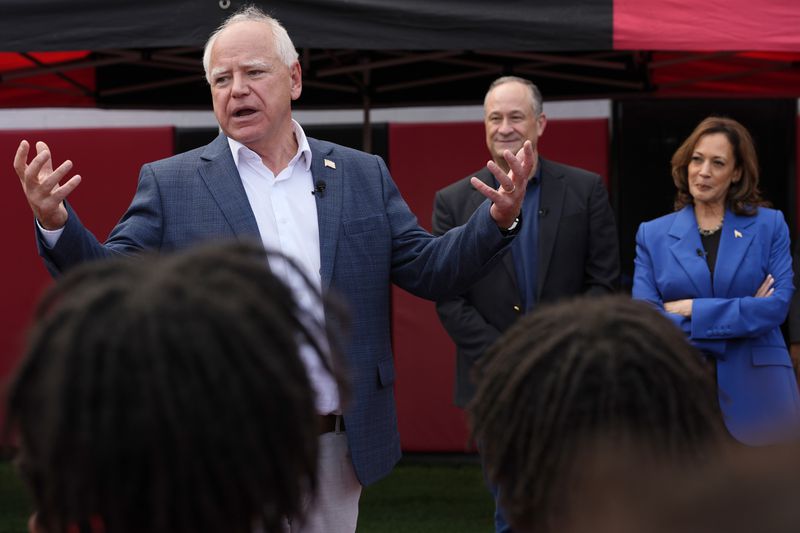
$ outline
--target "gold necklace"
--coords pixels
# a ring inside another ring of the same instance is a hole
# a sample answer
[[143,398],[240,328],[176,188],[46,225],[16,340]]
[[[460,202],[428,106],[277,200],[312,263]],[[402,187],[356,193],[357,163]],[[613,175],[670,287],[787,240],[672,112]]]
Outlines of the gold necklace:
[[724,221],[724,216],[716,227],[710,229],[706,229],[702,228],[699,224],[697,225],[699,233],[703,236],[710,236],[714,234],[720,230],[722,226]]

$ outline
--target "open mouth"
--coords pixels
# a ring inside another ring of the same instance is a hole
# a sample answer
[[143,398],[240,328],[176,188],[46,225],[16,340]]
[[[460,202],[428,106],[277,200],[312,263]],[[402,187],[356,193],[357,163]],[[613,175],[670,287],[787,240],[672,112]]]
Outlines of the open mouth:
[[257,111],[256,110],[252,108],[244,108],[234,111],[233,116],[238,118],[243,117],[245,117],[253,114]]

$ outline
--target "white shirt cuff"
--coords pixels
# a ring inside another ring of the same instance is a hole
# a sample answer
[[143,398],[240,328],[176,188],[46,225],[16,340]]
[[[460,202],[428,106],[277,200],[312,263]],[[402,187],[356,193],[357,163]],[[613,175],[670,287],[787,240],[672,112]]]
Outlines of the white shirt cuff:
[[36,220],[37,227],[42,236],[42,241],[43,239],[45,245],[48,249],[52,249],[58,241],[64,230],[64,227],[54,230],[48,230],[44,228],[39,224],[38,220]]

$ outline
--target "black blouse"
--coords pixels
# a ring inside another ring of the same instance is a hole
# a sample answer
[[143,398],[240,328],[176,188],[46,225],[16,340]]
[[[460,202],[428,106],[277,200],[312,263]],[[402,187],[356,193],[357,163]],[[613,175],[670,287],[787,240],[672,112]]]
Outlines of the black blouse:
[[702,244],[705,251],[705,256],[711,276],[712,281],[713,283],[714,269],[722,231],[721,230],[716,231],[710,235],[700,235]]

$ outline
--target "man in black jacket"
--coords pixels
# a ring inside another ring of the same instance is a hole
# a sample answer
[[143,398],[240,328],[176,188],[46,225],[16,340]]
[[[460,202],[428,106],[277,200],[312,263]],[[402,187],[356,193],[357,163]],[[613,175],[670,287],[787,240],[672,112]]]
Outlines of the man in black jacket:
[[[471,377],[472,366],[515,320],[539,305],[579,294],[604,294],[614,290],[619,274],[619,250],[617,232],[606,190],[599,175],[538,157],[537,141],[547,127],[540,92],[532,82],[518,77],[507,76],[494,80],[487,93],[484,103],[487,146],[495,163],[505,169],[507,165],[502,154],[506,149],[515,154],[527,139],[533,143],[536,163],[529,179],[519,223],[521,227],[509,254],[484,278],[458,297],[437,302],[437,311],[445,328],[457,346],[455,404],[464,408],[476,390]],[[441,234],[464,223],[485,199],[466,177],[437,192],[432,222],[434,234]],[[493,175],[484,169],[473,174],[487,185],[495,187]],[[496,532],[509,531],[501,515],[496,517]]]

